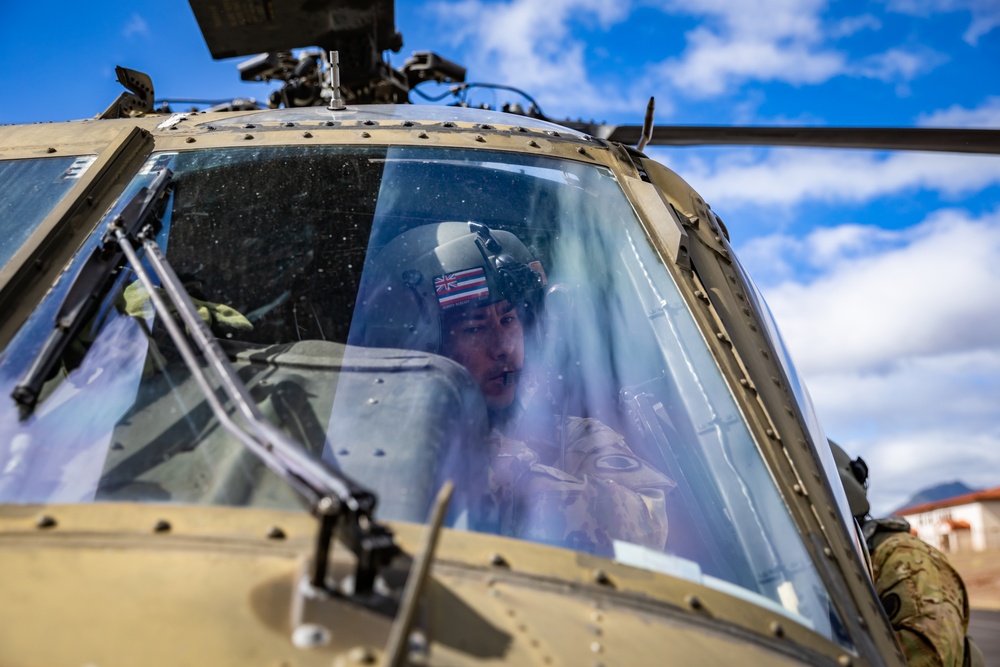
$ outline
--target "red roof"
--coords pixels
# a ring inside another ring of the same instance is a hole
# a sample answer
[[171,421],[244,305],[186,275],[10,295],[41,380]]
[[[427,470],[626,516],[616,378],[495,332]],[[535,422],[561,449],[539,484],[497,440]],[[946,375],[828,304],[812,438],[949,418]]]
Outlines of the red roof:
[[901,516],[916,514],[930,511],[937,509],[962,505],[991,500],[1000,500],[1000,486],[994,488],[972,492],[965,494],[942,500],[915,505],[898,510],[894,513]]

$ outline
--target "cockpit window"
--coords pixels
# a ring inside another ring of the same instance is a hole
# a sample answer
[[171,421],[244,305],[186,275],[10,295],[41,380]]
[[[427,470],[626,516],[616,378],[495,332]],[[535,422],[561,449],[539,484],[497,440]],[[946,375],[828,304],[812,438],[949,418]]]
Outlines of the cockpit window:
[[44,158],[0,161],[0,267],[5,266],[42,221],[93,163],[97,156],[84,156],[80,157]]
[[[156,239],[263,414],[317,457],[377,492],[380,519],[424,522],[435,492],[447,478],[457,483],[448,523],[452,528],[495,533],[595,554],[709,585],[776,610],[831,639],[847,642],[828,596],[734,399],[677,287],[654,251],[613,173],[604,167],[547,157],[461,149],[355,146],[236,148],[154,155],[123,197],[136,192],[165,167],[173,174]],[[66,351],[32,411],[9,399],[48,334],[78,261],[0,356],[0,499],[4,502],[137,501],[299,507],[293,493],[222,429],[163,329],[163,320],[129,266],[111,278],[96,313]],[[99,244],[102,227],[81,254]]]

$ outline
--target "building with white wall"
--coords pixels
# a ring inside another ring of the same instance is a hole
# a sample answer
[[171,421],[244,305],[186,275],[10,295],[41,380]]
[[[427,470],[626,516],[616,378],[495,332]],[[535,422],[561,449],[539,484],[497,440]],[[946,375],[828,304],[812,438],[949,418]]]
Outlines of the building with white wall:
[[906,519],[921,539],[947,553],[993,550],[1000,550],[1000,487],[977,491],[947,499],[903,508],[895,513]]

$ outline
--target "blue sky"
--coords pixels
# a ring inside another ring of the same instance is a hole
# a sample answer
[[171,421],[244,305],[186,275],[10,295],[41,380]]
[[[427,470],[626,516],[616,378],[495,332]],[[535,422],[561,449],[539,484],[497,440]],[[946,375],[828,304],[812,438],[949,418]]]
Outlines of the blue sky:
[[[727,222],[736,248],[768,300],[808,386],[828,435],[871,463],[873,505],[879,513],[895,508],[919,487],[959,479],[973,486],[1000,486],[1000,156],[756,148],[654,149],[648,152],[686,178]],[[414,50],[431,50],[469,67],[469,80],[515,85],[532,94],[548,115],[640,124],[647,97],[656,96],[658,124],[776,124],[1000,127],[1000,4],[995,0],[884,0],[871,2],[806,0],[549,0],[400,2],[396,6],[396,27],[405,35],[402,52],[389,56],[397,66]],[[102,111],[119,93],[113,66],[122,65],[150,73],[159,97],[267,99],[268,85],[240,83],[233,61],[213,62],[185,2],[106,3],[97,11],[80,2],[28,3],[0,0],[0,123],[51,121],[90,117]],[[493,103],[493,93],[481,92],[472,101]]]

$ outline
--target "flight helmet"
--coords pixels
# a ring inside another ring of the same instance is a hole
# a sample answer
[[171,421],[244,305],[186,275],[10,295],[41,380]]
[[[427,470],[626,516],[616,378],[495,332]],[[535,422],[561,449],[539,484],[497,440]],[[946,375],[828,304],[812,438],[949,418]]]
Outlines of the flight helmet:
[[847,496],[851,514],[860,520],[869,513],[870,507],[867,495],[868,465],[861,457],[852,460],[848,454],[834,441],[829,440],[839,474]]
[[442,222],[409,229],[391,240],[366,268],[360,309],[363,313],[363,343],[369,346],[411,349],[439,353],[442,345],[442,318],[448,314],[505,300],[519,308],[527,326],[537,314],[546,280],[542,265],[514,234],[473,222]]

